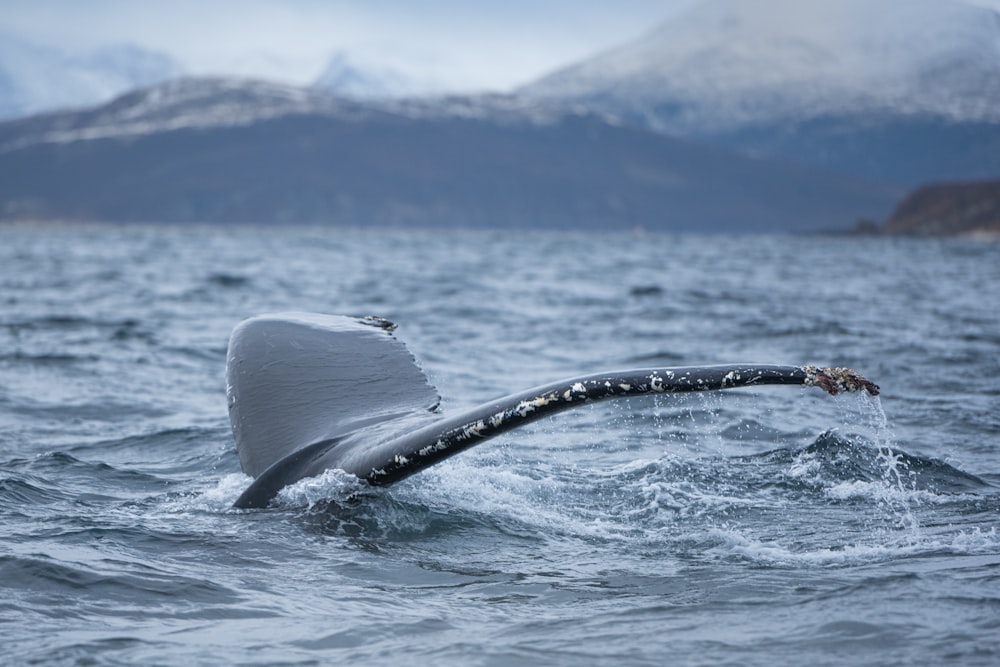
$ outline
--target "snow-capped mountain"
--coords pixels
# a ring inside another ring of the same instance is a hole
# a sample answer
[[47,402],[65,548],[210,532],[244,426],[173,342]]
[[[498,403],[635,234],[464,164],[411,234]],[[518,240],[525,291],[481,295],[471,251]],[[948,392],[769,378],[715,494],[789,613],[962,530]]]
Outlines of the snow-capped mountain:
[[706,0],[640,40],[552,74],[520,90],[530,96],[579,101],[632,117],[642,117],[652,126],[673,132],[703,134],[729,131],[752,124],[863,112],[929,115],[960,122],[1000,122],[1000,14],[990,9],[963,4],[956,0],[838,0],[831,2],[804,2],[800,0]]
[[330,95],[304,88],[270,82],[223,77],[179,78],[129,92],[104,105],[76,112],[44,114],[25,119],[16,123],[19,130],[5,138],[0,132],[0,152],[19,149],[29,145],[44,143],[63,143],[111,138],[125,138],[184,129],[203,129],[246,126],[263,120],[295,114],[331,114],[348,115],[360,107]]
[[909,187],[932,181],[980,180],[1000,177],[1000,15],[996,10],[964,4],[959,0],[836,0],[825,2],[798,0],[705,0],[637,42],[554,73],[518,91],[533,99],[572,103],[618,117],[622,121],[757,156],[782,159],[851,176]]
[[14,35],[0,33],[0,118],[10,118],[38,112],[69,107],[82,107],[106,101],[117,95],[140,86],[146,86],[180,75],[181,66],[168,56],[132,45],[108,46],[82,56],[77,56],[26,41]]
[[756,159],[611,122],[599,114],[580,113],[505,96],[413,100],[373,103],[346,99],[311,89],[236,79],[184,79],[129,93],[99,107],[37,115],[0,124],[0,220],[68,220],[194,222],[336,223],[344,225],[545,227],[627,229],[638,225],[653,229],[715,231],[804,231],[847,226],[860,216],[879,217],[896,197],[891,189],[800,167]]
[[359,122],[380,116],[412,121],[478,120],[499,125],[543,125],[556,123],[569,114],[589,112],[555,103],[502,94],[365,100],[342,96],[315,86],[302,87],[268,81],[230,77],[182,77],[128,92],[103,105],[73,112],[42,114],[7,124],[6,128],[17,127],[17,132],[0,132],[0,153],[36,144],[52,144],[101,139],[126,138],[172,131],[243,127],[264,121],[291,116],[323,117],[344,122]]

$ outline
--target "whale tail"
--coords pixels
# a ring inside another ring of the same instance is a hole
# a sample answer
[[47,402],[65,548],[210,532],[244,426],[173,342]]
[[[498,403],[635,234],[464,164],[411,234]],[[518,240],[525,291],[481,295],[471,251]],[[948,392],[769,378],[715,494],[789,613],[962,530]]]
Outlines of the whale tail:
[[571,378],[508,395],[452,416],[437,415],[438,395],[403,344],[392,335],[394,324],[379,318],[355,318],[305,313],[287,313],[254,317],[239,324],[231,336],[227,358],[227,396],[231,423],[243,471],[256,479],[234,504],[241,508],[266,506],[285,485],[336,467],[376,485],[391,484],[500,433],[554,413],[588,402],[645,394],[703,391],[769,384],[814,385],[832,394],[861,390],[878,395],[878,387],[850,369],[748,364],[698,367],[636,369]]
[[440,399],[405,346],[392,335],[394,324],[379,318],[354,318],[306,313],[284,313],[254,317],[239,324],[231,335],[227,357],[227,396],[230,419],[243,471],[256,478],[270,467],[312,443],[342,439],[359,430],[410,415],[434,410]]

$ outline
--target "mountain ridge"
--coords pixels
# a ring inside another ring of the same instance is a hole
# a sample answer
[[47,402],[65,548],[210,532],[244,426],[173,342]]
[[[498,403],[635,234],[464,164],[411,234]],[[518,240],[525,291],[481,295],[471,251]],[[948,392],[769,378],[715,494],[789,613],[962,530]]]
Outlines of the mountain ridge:
[[[925,181],[978,179],[1000,174],[1000,14],[994,10],[939,0],[912,0],[904,4],[861,0],[840,0],[836,3],[802,3],[795,0],[707,0],[640,39],[551,74],[518,89],[517,93],[531,98],[575,104],[648,128],[756,155],[780,157],[853,175],[909,187]],[[897,155],[900,149],[923,156],[919,164]]]
[[875,0],[840,0],[836,3],[802,3],[797,0],[706,0],[642,38],[550,74],[517,90],[523,95],[571,100],[601,95],[629,102],[660,105],[667,101],[686,104],[697,110],[697,117],[664,118],[664,128],[680,133],[694,129],[726,130],[763,119],[809,117],[847,113],[856,110],[937,116],[958,121],[1000,121],[1000,43],[1000,12],[943,0],[908,0],[904,8]]
[[891,189],[775,161],[761,160],[607,121],[603,116],[503,96],[365,104],[298,88],[244,80],[212,79],[175,82],[130,93],[100,107],[0,123],[0,218],[172,222],[296,222],[383,226],[388,225],[592,228],[647,228],[679,231],[800,232],[842,226],[861,216],[882,216],[897,194]]

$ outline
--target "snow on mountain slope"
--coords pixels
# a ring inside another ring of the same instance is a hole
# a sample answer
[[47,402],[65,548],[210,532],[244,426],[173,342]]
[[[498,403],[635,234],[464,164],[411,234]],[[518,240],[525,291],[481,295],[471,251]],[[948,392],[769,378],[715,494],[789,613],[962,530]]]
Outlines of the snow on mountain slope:
[[357,123],[376,116],[404,119],[478,119],[503,125],[520,124],[538,125],[555,123],[575,111],[560,104],[506,95],[490,95],[362,100],[346,98],[315,86],[308,88],[265,81],[228,77],[190,77],[171,80],[124,94],[104,105],[68,113],[51,113],[0,124],[0,154],[38,143],[63,143],[112,138],[124,138],[182,129],[203,129],[247,126],[261,121],[295,115],[313,115]]
[[933,115],[961,121],[1000,121],[1000,13],[950,0],[837,0],[823,3],[799,0],[707,0],[638,41],[552,74],[519,90],[524,95],[584,102],[602,110],[646,116],[651,125],[674,131],[722,131],[758,122],[868,111]]
[[262,81],[225,77],[205,77],[176,79],[127,93],[106,104],[90,109],[34,116],[9,123],[5,127],[17,129],[6,132],[0,131],[0,153],[16,150],[38,143],[63,143],[100,139],[133,137],[181,129],[203,129],[246,126],[267,119],[298,114],[323,114],[345,118],[374,113],[372,109],[335,97],[331,94],[294,86]]

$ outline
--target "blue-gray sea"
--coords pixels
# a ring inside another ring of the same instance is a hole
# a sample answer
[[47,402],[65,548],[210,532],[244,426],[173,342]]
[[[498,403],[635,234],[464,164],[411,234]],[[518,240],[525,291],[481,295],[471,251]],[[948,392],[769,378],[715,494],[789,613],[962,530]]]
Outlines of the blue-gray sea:
[[[316,229],[7,226],[0,229],[0,632],[3,664],[464,665],[997,665],[1000,653],[1000,243],[970,240],[568,234],[518,231],[379,231]],[[445,412],[567,376],[622,368],[740,362],[851,366],[882,385],[882,396],[829,396],[814,388],[773,387],[588,405],[494,439],[392,487],[346,497],[356,486],[336,473],[298,483],[267,510],[237,511],[229,507],[250,480],[241,473],[228,422],[224,370],[228,334],[241,318],[288,310],[388,317],[441,394]]]

